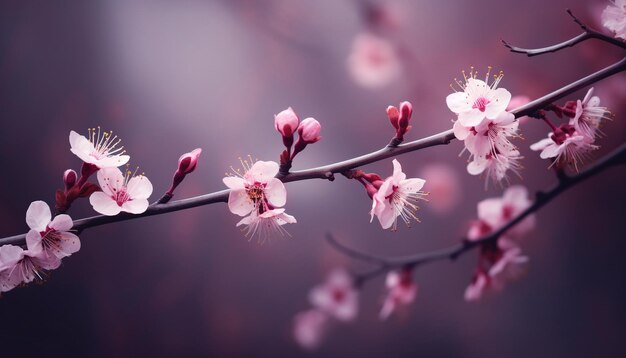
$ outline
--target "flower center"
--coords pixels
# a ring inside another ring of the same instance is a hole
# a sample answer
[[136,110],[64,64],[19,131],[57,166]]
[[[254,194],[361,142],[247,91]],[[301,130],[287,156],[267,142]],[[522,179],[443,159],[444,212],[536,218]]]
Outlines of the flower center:
[[345,293],[344,291],[339,289],[334,289],[332,295],[335,302],[342,302],[345,297]]
[[479,97],[474,103],[472,107],[474,109],[478,109],[482,112],[484,112],[486,108],[486,107],[490,102],[487,98],[483,97]]
[[122,206],[123,204],[124,203],[130,200],[130,197],[128,193],[125,188],[123,188],[118,191],[112,196],[113,200],[115,200],[118,205],[118,206]]
[[52,249],[59,249],[60,247],[59,242],[61,241],[62,237],[59,231],[47,227],[45,231],[40,233],[42,237],[42,244],[45,248]]

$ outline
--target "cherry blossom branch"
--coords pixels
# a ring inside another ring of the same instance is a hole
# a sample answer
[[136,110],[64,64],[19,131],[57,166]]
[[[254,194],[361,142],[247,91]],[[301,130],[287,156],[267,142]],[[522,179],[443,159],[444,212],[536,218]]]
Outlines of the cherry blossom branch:
[[574,15],[570,9],[567,9],[567,12],[580,27],[584,32],[577,36],[571,39],[558,44],[542,48],[534,49],[527,49],[513,46],[504,40],[502,40],[503,44],[513,52],[525,54],[530,57],[549,53],[553,53],[568,47],[572,47],[581,42],[591,39],[598,39],[602,41],[624,49],[626,49],[626,43],[615,38],[606,35],[596,30],[591,28],[585,24]]
[[[279,173],[278,178],[285,183],[289,182],[312,179],[319,179],[334,180],[334,174],[346,173],[350,170],[398,155],[423,149],[434,146],[447,144],[456,138],[452,130],[447,130],[442,132],[420,139],[395,146],[389,145],[374,152],[340,162],[314,168],[291,172],[284,175]],[[124,221],[173,212],[221,202],[227,202],[229,190],[223,190],[190,198],[162,203],[158,202],[150,205],[144,213],[136,214],[121,213],[115,216],[107,216],[101,215],[75,220],[73,229],[79,233],[88,228]],[[626,70],[626,57],[616,63],[567,85],[555,91],[511,111],[518,118],[524,116],[531,115],[555,101],[612,75]],[[25,245],[25,233],[8,237],[0,238],[0,245],[12,244],[17,245]]]
[[332,235],[327,234],[327,241],[340,252],[353,259],[378,265],[376,269],[363,273],[354,275],[356,286],[360,286],[366,281],[386,272],[395,269],[406,267],[414,268],[428,263],[448,260],[453,261],[465,253],[485,243],[496,241],[505,233],[523,220],[543,207],[568,189],[614,166],[620,165],[626,165],[626,142],[614,151],[606,155],[595,164],[587,169],[575,175],[569,176],[565,174],[558,176],[559,182],[550,190],[537,192],[535,202],[500,228],[485,236],[476,240],[470,240],[466,237],[462,239],[461,243],[445,248],[429,252],[403,257],[385,258],[365,253],[346,246],[337,241]]

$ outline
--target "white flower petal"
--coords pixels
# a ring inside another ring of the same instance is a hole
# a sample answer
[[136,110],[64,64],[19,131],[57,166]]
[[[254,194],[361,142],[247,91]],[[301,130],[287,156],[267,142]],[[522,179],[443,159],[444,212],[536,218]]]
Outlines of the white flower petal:
[[149,203],[147,199],[132,199],[127,201],[122,204],[121,210],[134,214],[140,214],[146,211],[149,205]]
[[126,187],[126,191],[133,200],[138,199],[148,199],[151,195],[153,191],[153,187],[150,181],[146,176],[142,175],[138,175],[130,179]]
[[61,215],[56,216],[49,225],[49,227],[55,230],[60,231],[69,231],[73,226],[73,222],[70,216],[65,214],[61,214]]
[[103,192],[94,192],[89,198],[90,203],[95,211],[101,214],[109,216],[113,216],[119,214],[122,208],[110,196]]
[[26,222],[29,228],[39,231],[45,231],[45,230],[51,219],[51,212],[49,206],[43,201],[33,201],[30,205],[26,213]]

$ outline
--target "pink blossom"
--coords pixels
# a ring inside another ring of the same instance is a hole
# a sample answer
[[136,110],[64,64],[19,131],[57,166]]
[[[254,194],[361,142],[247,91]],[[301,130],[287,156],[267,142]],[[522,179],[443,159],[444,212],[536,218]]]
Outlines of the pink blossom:
[[[491,266],[487,269],[479,267],[471,283],[467,288],[465,292],[465,299],[468,301],[476,301],[482,298],[488,292],[499,291],[504,288],[506,282],[517,279],[525,272],[528,261],[527,257],[521,255],[521,250],[516,247],[512,247],[505,250],[499,249],[494,253],[485,254],[483,251],[480,256],[484,260],[491,261]],[[493,255],[497,257],[494,261]]]
[[352,50],[347,62],[349,71],[356,83],[364,87],[372,89],[383,87],[389,85],[399,77],[402,71],[402,65],[394,47],[388,40],[371,34],[361,34],[356,37],[353,43]]
[[96,129],[94,128],[88,130],[88,138],[80,135],[74,131],[70,131],[69,140],[72,153],[79,157],[82,161],[88,164],[92,164],[99,168],[107,168],[118,167],[127,163],[131,157],[124,155],[125,151],[123,146],[120,146],[121,140],[117,136],[113,136],[113,132],[101,132],[100,127]]
[[260,213],[276,208],[285,206],[287,193],[284,184],[274,176],[279,172],[279,166],[276,162],[266,161],[257,161],[252,165],[247,161],[241,161],[245,171],[243,174],[238,171],[234,170],[235,176],[228,176],[223,179],[224,184],[231,189],[229,196],[228,207],[232,213],[241,216],[245,216],[254,211]]
[[388,292],[387,296],[383,304],[380,314],[380,319],[387,319],[399,305],[408,305],[414,301],[417,293],[417,285],[413,282],[410,271],[406,270],[400,271],[390,271],[386,278],[386,285]]
[[23,283],[29,283],[36,279],[43,280],[45,275],[44,270],[52,270],[58,268],[61,262],[55,255],[44,256],[41,247],[25,250],[18,246],[10,245],[4,245],[0,247],[0,292],[5,292],[9,291]]
[[551,166],[558,163],[563,164],[572,164],[578,171],[578,163],[582,162],[589,152],[598,148],[594,143],[594,138],[585,135],[579,132],[571,125],[562,125],[557,129],[556,133],[552,132],[547,138],[531,145],[530,149],[534,151],[541,151],[540,156],[542,159],[555,158]]
[[475,175],[485,174],[486,178],[487,178],[485,186],[488,186],[490,180],[497,182],[502,182],[503,180],[507,180],[509,171],[519,175],[519,170],[522,168],[519,162],[522,158],[518,150],[514,149],[510,149],[509,151],[504,151],[497,154],[488,153],[484,156],[476,156],[467,166],[468,174]]
[[373,197],[372,208],[370,212],[371,218],[370,223],[376,215],[383,229],[391,228],[397,230],[397,218],[401,217],[408,226],[412,218],[419,222],[416,213],[419,208],[417,205],[418,200],[424,200],[425,193],[421,191],[425,183],[425,180],[417,178],[406,179],[406,174],[402,172],[401,164],[395,158],[393,161],[393,175],[387,178],[380,187],[378,191]]
[[602,24],[608,29],[615,33],[615,37],[620,38],[626,41],[626,0],[614,0],[611,5],[608,5],[605,9],[602,14]]
[[316,307],[320,310],[341,321],[351,321],[356,317],[358,309],[358,293],[354,288],[352,279],[346,271],[338,269],[331,272],[324,284],[314,287],[309,294],[309,299],[312,305]]
[[[471,228],[467,238],[473,239],[481,237],[487,234],[492,230],[496,230],[505,225],[533,204],[529,197],[528,192],[526,188],[520,185],[516,185],[510,187],[506,190],[501,198],[488,198],[478,203],[477,208],[479,220],[490,229],[489,232],[485,232],[484,225],[481,229],[480,236],[473,235],[477,232],[475,227]],[[535,219],[532,214],[523,220],[508,231],[507,234],[512,234],[518,236],[522,236],[533,230],[535,225]]]
[[58,215],[52,220],[50,208],[44,201],[35,201],[30,204],[26,214],[26,222],[30,229],[26,236],[26,241],[29,248],[30,252],[42,252],[42,257],[49,258],[51,262],[56,258],[60,260],[80,250],[81,244],[79,238],[74,234],[69,232],[73,225],[71,217],[65,214]]
[[148,178],[143,175],[135,175],[128,169],[124,175],[118,168],[107,168],[98,171],[97,175],[98,181],[102,191],[93,193],[90,197],[89,200],[95,211],[103,215],[112,216],[116,215],[123,211],[135,214],[139,214],[145,212],[149,205],[148,199],[152,193],[153,187]]
[[246,225],[245,235],[251,239],[257,234],[260,242],[262,243],[269,239],[276,233],[280,233],[282,236],[289,235],[287,231],[282,226],[286,224],[292,224],[297,222],[293,216],[286,214],[284,208],[277,208],[275,209],[267,210],[259,214],[257,211],[253,211],[237,223],[236,226]]
[[604,119],[608,119],[606,107],[601,107],[599,97],[593,95],[593,88],[590,88],[583,100],[578,100],[576,103],[575,116],[570,120],[569,124],[573,126],[576,131],[585,137],[592,138],[596,138],[598,135],[600,125]]
[[320,346],[327,333],[329,323],[327,314],[317,309],[314,309],[302,312],[296,315],[294,319],[293,336],[297,343],[303,348],[309,350],[315,350]]
[[442,162],[428,165],[423,167],[418,176],[425,179],[428,183],[429,199],[429,203],[428,207],[440,214],[444,214],[448,213],[456,207],[460,201],[462,194],[459,179],[457,174],[452,167]]
[[320,134],[321,129],[321,125],[318,121],[311,117],[310,117],[303,120],[298,128],[298,133],[301,139],[307,144],[311,144],[316,142],[321,139]]
[[456,92],[447,96],[446,102],[450,110],[458,115],[458,120],[464,127],[470,127],[479,125],[485,118],[490,119],[496,119],[507,107],[511,98],[511,94],[505,89],[497,87],[502,77],[502,73],[496,76],[490,85],[489,80],[490,71],[488,71],[484,81],[476,78],[477,73],[472,70],[468,78],[464,73],[465,83],[455,81],[463,92]]
[[456,121],[453,128],[455,137],[460,140],[464,140],[465,148],[470,152],[473,157],[483,157],[490,153],[495,156],[504,153],[510,153],[517,149],[510,141],[508,137],[517,136],[518,126],[519,124],[512,113],[502,111],[495,119],[485,119],[479,125],[468,127],[463,125],[460,121]]

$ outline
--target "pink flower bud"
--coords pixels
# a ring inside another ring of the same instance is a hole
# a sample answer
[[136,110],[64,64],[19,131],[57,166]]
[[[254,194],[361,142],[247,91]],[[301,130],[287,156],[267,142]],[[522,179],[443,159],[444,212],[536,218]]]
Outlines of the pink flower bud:
[[392,125],[395,129],[399,128],[398,122],[400,117],[400,114],[398,110],[395,106],[389,106],[386,111],[389,119]]
[[194,171],[197,165],[198,160],[202,150],[201,148],[197,148],[191,152],[183,154],[179,159],[178,164],[178,168],[177,172],[185,175],[190,173]]
[[[399,128],[403,130],[408,128],[410,119],[411,119],[412,113],[412,106],[410,102],[406,101],[405,101],[400,104],[400,117],[398,121],[399,127]],[[403,134],[407,133],[406,132],[405,130]]]
[[275,115],[275,127],[278,132],[284,137],[292,137],[294,133],[298,127],[299,122],[299,118],[290,106],[289,108],[280,112],[279,114]]
[[67,191],[71,189],[76,183],[77,179],[77,174],[73,169],[69,169],[64,172],[63,179],[63,181],[65,186],[65,190]]
[[316,142],[321,139],[320,134],[321,129],[321,125],[318,121],[311,117],[310,117],[303,120],[298,129],[298,133],[301,139],[307,144],[311,144]]

